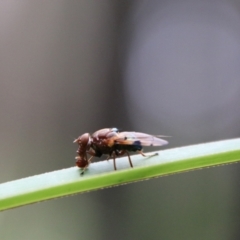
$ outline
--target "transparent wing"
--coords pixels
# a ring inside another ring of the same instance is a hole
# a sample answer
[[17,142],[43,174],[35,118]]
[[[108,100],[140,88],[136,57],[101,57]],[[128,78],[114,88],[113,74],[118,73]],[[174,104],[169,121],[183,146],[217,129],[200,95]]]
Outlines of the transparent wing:
[[143,133],[137,132],[120,132],[114,138],[114,142],[115,144],[130,145],[152,146],[162,146],[168,144],[168,141],[165,140],[155,136]]

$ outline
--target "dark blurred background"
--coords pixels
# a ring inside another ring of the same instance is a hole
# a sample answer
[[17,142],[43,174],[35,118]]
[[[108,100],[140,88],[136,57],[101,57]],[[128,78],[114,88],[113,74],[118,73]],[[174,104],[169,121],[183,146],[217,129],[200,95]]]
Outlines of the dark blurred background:
[[[105,127],[117,127],[123,130],[141,131],[151,134],[171,135],[169,148],[180,146],[237,137],[240,133],[240,2],[235,0],[191,0],[114,1],[106,0],[74,1],[54,0],[48,1],[13,0],[0,2],[0,183],[73,166],[77,146],[72,143],[73,139],[86,132],[92,132]],[[234,164],[160,178],[31,205],[0,213],[0,239],[87,239],[108,240],[157,239],[232,240],[239,239],[240,215],[239,173],[240,165]]]

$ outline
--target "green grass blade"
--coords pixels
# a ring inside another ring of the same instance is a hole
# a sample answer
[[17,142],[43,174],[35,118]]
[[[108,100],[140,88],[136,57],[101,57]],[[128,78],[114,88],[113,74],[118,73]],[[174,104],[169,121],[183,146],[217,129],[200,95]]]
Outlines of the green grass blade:
[[0,185],[0,211],[20,206],[45,200],[77,193],[100,189],[106,187],[157,177],[170,174],[224,164],[234,163],[240,160],[240,138],[236,139],[228,140],[188,146],[160,151],[158,156],[144,158],[140,155],[135,155],[131,157],[134,167],[130,168],[127,157],[116,159],[118,171],[114,171],[112,161],[104,161],[91,164],[83,176],[80,175],[81,170],[75,167],[47,173],[1,184]]

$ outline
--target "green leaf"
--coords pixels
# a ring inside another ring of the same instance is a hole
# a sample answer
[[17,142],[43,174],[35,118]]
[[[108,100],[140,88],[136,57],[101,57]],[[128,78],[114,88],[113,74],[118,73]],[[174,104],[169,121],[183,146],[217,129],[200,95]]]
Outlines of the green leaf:
[[[131,156],[134,168],[129,167],[128,157],[125,157],[116,159],[117,171],[114,171],[112,160],[99,162],[90,164],[84,175],[80,175],[81,171],[78,167],[74,167],[25,178],[18,180],[0,184],[0,210],[4,210],[58,197],[66,196],[72,194],[79,193],[132,182],[181,172],[213,166],[232,163],[240,161],[240,138],[237,139],[227,140],[183,147],[159,151],[157,156],[147,157],[145,158],[140,155]],[[149,156],[154,153],[148,153]]]

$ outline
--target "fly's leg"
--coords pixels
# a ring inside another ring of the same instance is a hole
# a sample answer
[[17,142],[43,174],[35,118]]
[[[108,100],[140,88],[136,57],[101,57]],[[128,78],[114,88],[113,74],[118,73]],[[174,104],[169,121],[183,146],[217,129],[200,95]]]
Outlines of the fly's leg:
[[94,156],[91,156],[88,160],[88,166],[90,164],[92,159]]
[[116,165],[116,155],[114,151],[112,155],[113,159],[114,168],[115,172],[117,170]]
[[144,157],[151,157],[159,155],[157,154],[159,153],[155,153],[150,155],[146,155],[140,150],[138,151],[136,151]]
[[133,168],[133,165],[128,151],[124,150],[120,151],[117,153],[117,156],[124,156],[122,155],[127,154],[130,166]]
[[109,154],[106,160],[108,161],[108,160],[112,158],[113,159],[114,169],[115,170],[117,170],[116,165],[116,156],[117,156],[119,155],[114,152],[116,151],[113,151],[113,152]]
[[126,155],[127,154],[129,161],[130,166],[133,168],[133,165],[129,154],[128,151],[125,151]]
[[80,174],[82,177],[84,174],[84,173],[88,166],[87,166],[82,169],[80,170],[82,170]]

